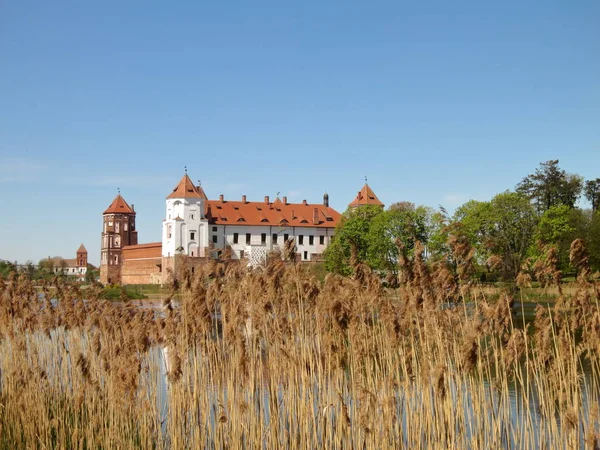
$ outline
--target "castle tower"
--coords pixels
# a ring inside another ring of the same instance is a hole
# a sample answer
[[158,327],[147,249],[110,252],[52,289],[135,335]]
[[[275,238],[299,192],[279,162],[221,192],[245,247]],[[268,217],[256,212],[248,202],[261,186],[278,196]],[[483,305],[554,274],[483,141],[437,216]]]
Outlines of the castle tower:
[[384,204],[379,200],[369,185],[367,184],[365,178],[365,183],[361,190],[358,193],[356,197],[349,205],[349,207],[354,208],[367,205],[375,205],[383,208]]
[[129,245],[137,245],[138,240],[137,233],[135,229],[135,220],[136,214],[132,204],[131,208],[119,193],[108,208],[103,213],[103,226],[101,248],[100,281],[105,284],[121,284],[122,248]]
[[76,262],[78,267],[87,267],[88,255],[87,249],[85,247],[82,243],[78,249],[76,255]]
[[166,215],[163,222],[162,239],[162,256],[167,258],[182,254],[192,257],[204,256],[204,250],[208,243],[208,221],[205,216],[205,209],[207,198],[201,186],[195,186],[189,177],[186,172],[172,192],[166,197]]

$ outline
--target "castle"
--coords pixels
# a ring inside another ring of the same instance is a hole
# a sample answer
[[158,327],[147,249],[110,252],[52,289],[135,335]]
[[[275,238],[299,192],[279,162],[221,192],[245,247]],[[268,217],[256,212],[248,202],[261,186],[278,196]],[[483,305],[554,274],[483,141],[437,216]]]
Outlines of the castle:
[[[329,206],[329,194],[324,194],[322,204],[309,204],[305,199],[300,203],[291,203],[284,197],[272,200],[267,195],[262,202],[249,202],[244,194],[240,200],[226,200],[222,194],[218,200],[209,200],[201,186],[193,183],[186,172],[166,199],[166,209],[162,227],[162,242],[139,244],[135,225],[136,213],[133,205],[129,205],[119,193],[103,214],[103,227],[101,245],[100,281],[105,284],[158,284],[166,282],[169,269],[174,270],[180,255],[188,256],[187,261],[193,265],[205,263],[208,259],[225,258],[244,260],[253,265],[263,263],[270,252],[283,250],[284,242],[293,237],[297,250],[296,257],[298,261],[313,262],[321,260],[322,253],[330,243],[341,215]],[[383,206],[366,182],[350,207],[372,204]]]

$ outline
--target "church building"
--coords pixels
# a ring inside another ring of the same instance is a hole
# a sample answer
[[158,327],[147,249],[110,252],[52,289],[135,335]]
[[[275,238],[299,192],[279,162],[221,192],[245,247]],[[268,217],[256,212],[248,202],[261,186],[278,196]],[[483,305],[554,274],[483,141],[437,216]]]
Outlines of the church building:
[[[227,199],[221,194],[217,200],[209,200],[201,186],[193,183],[186,172],[166,199],[161,242],[138,244],[135,226],[135,211],[119,193],[110,206],[104,211],[101,254],[101,282],[107,284],[150,284],[167,282],[167,269],[174,269],[178,256],[188,256],[186,261],[201,264],[210,259],[228,258],[247,261],[251,265],[257,265],[265,261],[268,254],[274,251],[283,251],[284,243],[293,238],[297,249],[296,261],[313,262],[322,260],[322,254],[331,241],[341,216],[337,211],[330,207],[327,193],[319,203],[290,203],[286,197],[271,199],[266,195],[263,201],[248,201],[245,195],[238,199]],[[366,183],[350,206],[378,204],[384,207]]]

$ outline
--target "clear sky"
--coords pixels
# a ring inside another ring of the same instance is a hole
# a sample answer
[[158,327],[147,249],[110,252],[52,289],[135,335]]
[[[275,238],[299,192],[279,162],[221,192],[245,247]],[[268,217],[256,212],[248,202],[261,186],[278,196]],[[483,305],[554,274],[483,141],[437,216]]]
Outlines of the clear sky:
[[559,159],[561,168],[588,178],[600,177],[600,4],[597,0],[528,2],[524,1],[355,2],[347,1],[246,2],[194,1],[48,1],[4,0],[0,4],[0,259],[24,261],[59,255],[72,258],[81,241],[87,246],[92,264],[98,264],[103,211],[120,189],[127,202],[135,204],[140,243],[160,240],[165,198],[180,178],[185,164],[193,180],[200,179],[209,197],[259,199],[281,193],[293,201],[321,202],[323,193],[328,190],[332,206],[342,212],[364,183],[364,176],[384,204],[405,200],[451,210],[470,198],[485,200],[513,186],[546,159]]

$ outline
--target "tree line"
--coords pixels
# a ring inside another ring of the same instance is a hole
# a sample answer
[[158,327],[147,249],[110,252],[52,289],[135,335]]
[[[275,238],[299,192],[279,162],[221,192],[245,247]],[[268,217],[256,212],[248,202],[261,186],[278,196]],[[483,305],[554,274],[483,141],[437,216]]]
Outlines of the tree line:
[[[335,237],[325,253],[325,264],[329,271],[346,275],[351,274],[357,264],[364,264],[388,277],[391,283],[398,282],[398,268],[403,259],[415,257],[415,248],[431,264],[446,264],[458,277],[459,259],[468,260],[469,275],[482,281],[499,279],[514,280],[519,273],[534,273],[534,268],[552,253],[557,271],[576,274],[577,264],[570,260],[571,244],[577,240],[583,247],[592,271],[600,271],[600,178],[585,180],[580,175],[568,173],[560,168],[558,159],[541,163],[535,172],[524,177],[513,189],[498,194],[488,201],[471,200],[458,207],[452,215],[442,207],[436,209],[407,202],[394,203],[386,209],[376,206],[363,206],[346,210],[335,232]],[[583,208],[576,206],[581,198],[587,199],[592,208]]]

